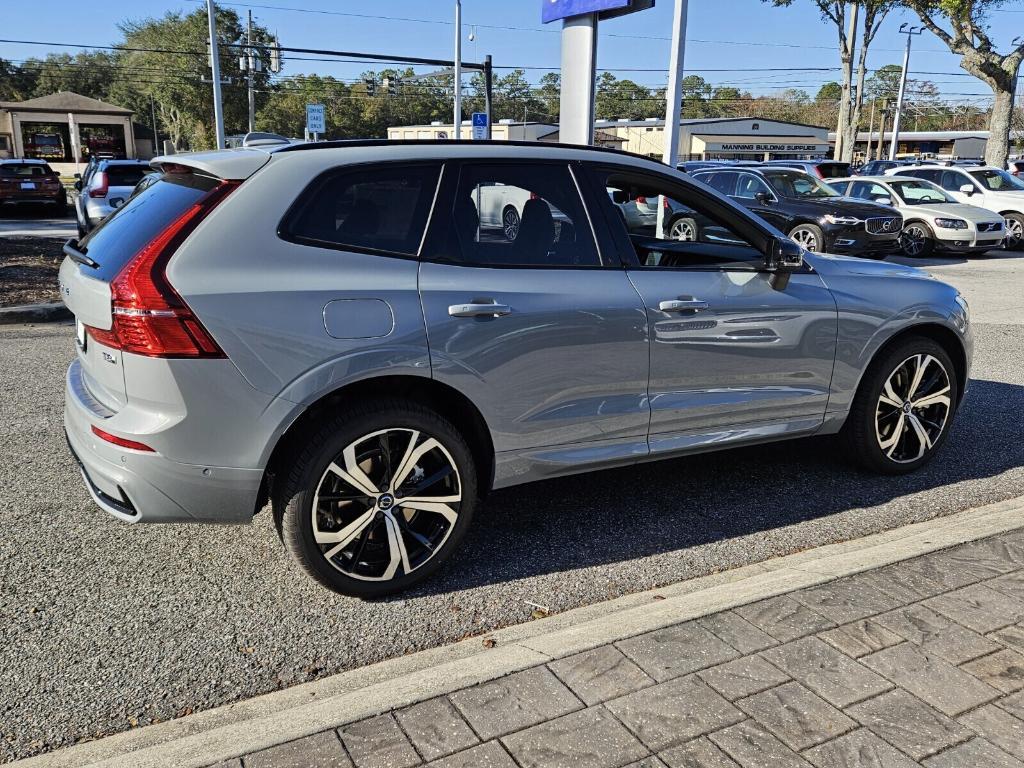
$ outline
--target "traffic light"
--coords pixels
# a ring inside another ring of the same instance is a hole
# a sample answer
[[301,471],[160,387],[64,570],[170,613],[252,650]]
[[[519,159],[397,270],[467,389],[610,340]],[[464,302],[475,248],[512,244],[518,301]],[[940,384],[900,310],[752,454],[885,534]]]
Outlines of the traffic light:
[[391,77],[387,76],[382,79],[382,86],[387,96],[392,97],[397,94],[398,87],[400,80],[396,77]]
[[366,89],[367,96],[371,97],[375,97],[376,86],[376,82],[374,78],[365,78],[364,82]]

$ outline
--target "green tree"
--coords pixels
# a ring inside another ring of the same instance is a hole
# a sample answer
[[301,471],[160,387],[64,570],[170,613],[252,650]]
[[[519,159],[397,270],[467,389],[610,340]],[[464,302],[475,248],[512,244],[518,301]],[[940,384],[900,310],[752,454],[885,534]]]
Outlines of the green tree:
[[961,56],[960,67],[987,84],[993,92],[993,104],[989,121],[989,139],[986,146],[986,163],[1005,168],[1009,153],[1009,135],[1011,127],[1015,85],[1024,57],[1024,41],[1004,55],[997,52],[989,34],[989,21],[991,12],[1009,4],[1008,0],[905,0],[904,4],[917,13],[923,24],[953,52]]
[[119,54],[105,51],[82,51],[73,56],[66,54],[49,54],[43,59],[29,59],[22,66],[22,71],[34,71],[34,82],[31,96],[38,97],[61,91],[69,91],[100,100],[109,100],[112,89],[124,76],[120,70]]
[[0,58],[0,101],[20,101],[31,97],[34,91],[35,81],[35,73],[27,71],[24,67],[20,67],[7,60]]
[[559,119],[560,111],[560,97],[561,87],[560,74],[553,72],[548,72],[543,75],[540,80],[540,86],[538,90],[538,97],[550,122],[557,124]]
[[842,87],[838,82],[833,81],[822,84],[815,97],[816,103],[838,103],[842,96]]
[[664,97],[655,96],[651,90],[628,79],[619,80],[610,72],[605,71],[598,77],[595,114],[600,119],[639,119],[664,113]]
[[712,95],[713,87],[698,75],[688,75],[681,80],[682,103],[681,115],[685,118],[699,118],[711,116],[713,109],[708,100]]

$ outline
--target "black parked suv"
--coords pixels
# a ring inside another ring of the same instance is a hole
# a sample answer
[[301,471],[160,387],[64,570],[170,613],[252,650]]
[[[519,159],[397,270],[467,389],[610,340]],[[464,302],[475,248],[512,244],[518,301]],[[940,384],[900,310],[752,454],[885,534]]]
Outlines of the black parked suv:
[[899,250],[899,239],[903,223],[902,217],[897,210],[880,204],[844,198],[822,181],[804,172],[784,167],[763,166],[759,168],[725,169],[694,172],[693,178],[705,183],[756,213],[809,251],[824,252],[879,258]]

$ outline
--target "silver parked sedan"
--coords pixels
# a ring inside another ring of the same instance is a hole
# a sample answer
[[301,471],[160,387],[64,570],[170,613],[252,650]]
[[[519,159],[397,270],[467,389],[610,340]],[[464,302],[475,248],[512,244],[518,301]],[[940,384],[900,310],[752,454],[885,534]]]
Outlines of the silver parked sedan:
[[936,250],[969,254],[983,253],[1001,245],[1005,235],[1003,216],[986,209],[960,202],[934,183],[921,178],[888,176],[867,176],[830,180],[829,185],[847,197],[882,202],[898,209],[905,219],[899,242],[905,255],[913,257],[926,257]]
[[[162,174],[79,242],[69,241],[60,274],[62,298],[77,318],[77,355],[67,372],[65,426],[71,450],[95,503],[124,522],[248,523],[268,499],[286,548],[312,577],[338,592],[367,597],[400,591],[427,577],[452,555],[486,492],[535,480],[699,452],[811,435],[838,434],[857,463],[876,472],[895,475],[919,468],[941,450],[966,387],[972,347],[968,307],[956,290],[911,267],[806,253],[765,221],[684,174],[652,161],[612,151],[565,146],[490,142],[365,141],[226,150],[156,159]],[[633,232],[616,201],[642,198],[693,212],[693,239],[657,238],[648,228]],[[517,237],[481,237],[481,188],[511,186],[523,201]]]

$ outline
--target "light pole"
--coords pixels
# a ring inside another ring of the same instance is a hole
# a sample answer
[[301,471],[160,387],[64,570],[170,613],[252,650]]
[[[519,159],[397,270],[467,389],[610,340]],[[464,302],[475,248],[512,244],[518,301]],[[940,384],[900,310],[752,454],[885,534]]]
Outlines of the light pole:
[[[677,165],[680,128],[682,85],[688,5],[688,0],[675,0],[672,24],[672,47],[670,53],[670,63],[666,93],[666,110],[664,134],[663,162],[673,168]],[[659,219],[663,208],[658,206]]]
[[453,139],[457,140],[461,138],[461,127],[462,119],[461,96],[462,73],[461,60],[461,47],[462,43],[461,34],[462,23],[461,8],[461,0],[455,0],[455,30],[454,53],[454,124]]
[[899,27],[899,32],[907,35],[907,39],[903,65],[897,101],[893,122],[892,135],[889,153],[889,160],[896,160],[899,130],[908,72],[912,39],[914,35],[919,35],[923,33],[923,27],[917,27],[904,23]]
[[217,149],[223,149],[225,145],[225,134],[221,90],[220,67],[216,29],[215,6],[214,0],[207,0],[208,19],[210,42],[214,110]]

